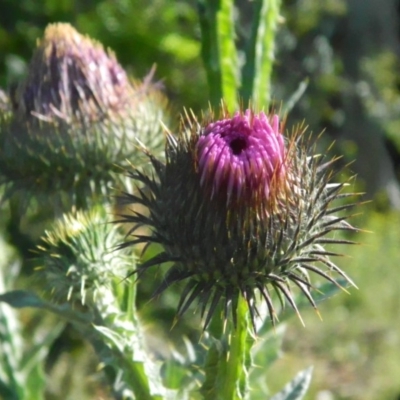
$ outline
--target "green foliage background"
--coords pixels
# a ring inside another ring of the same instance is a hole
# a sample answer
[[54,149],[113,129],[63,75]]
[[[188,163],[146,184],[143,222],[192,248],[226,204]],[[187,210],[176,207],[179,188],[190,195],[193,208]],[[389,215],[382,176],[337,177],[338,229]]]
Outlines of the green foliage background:
[[164,82],[169,96],[180,107],[183,103],[198,110],[206,104],[208,96],[205,90],[205,76],[200,58],[199,31],[195,1],[180,1],[170,2],[163,0],[144,1],[140,0],[73,1],[69,0],[36,2],[32,0],[17,2],[10,0],[3,0],[0,5],[1,14],[0,19],[0,85],[4,87],[11,84],[23,74],[37,39],[41,37],[45,26],[52,22],[69,22],[80,32],[96,39],[115,52],[120,62],[137,78],[143,78],[150,70],[154,63],[157,67],[156,77]]
[[[399,208],[383,186],[379,186],[363,161],[354,168],[361,176],[360,182],[377,196],[372,204],[364,209],[364,215],[356,220],[357,225],[373,232],[361,235],[359,239],[364,244],[353,249],[349,257],[343,258],[341,264],[361,289],[350,296],[342,293],[320,306],[324,322],[320,322],[311,309],[304,314],[306,329],[293,319],[287,329],[281,358],[271,367],[269,385],[274,393],[299,370],[314,364],[314,378],[307,399],[394,399],[400,394],[400,370],[399,357],[400,339],[398,281],[400,222],[398,214],[388,211],[389,207]],[[273,95],[278,105],[283,101],[283,107],[300,94],[308,81],[308,87],[289,115],[288,124],[305,119],[315,133],[327,128],[329,136],[339,139],[335,151],[349,159],[356,157],[362,160],[372,144],[361,145],[348,129],[364,120],[388,150],[369,160],[377,168],[385,156],[390,163],[394,178],[393,184],[398,186],[400,106],[398,73],[399,59],[388,45],[357,53],[352,60],[346,48],[346,30],[351,23],[348,2],[341,0],[290,0],[283,2],[283,15],[286,19],[280,30],[273,84]],[[200,31],[195,1],[139,0],[107,0],[103,1],[45,0],[40,2],[32,0],[1,0],[0,5],[0,86],[8,88],[23,76],[35,43],[48,23],[62,21],[67,22],[114,50],[120,62],[137,78],[143,78],[156,63],[156,79],[162,81],[173,108],[180,111],[183,106],[199,111],[207,107],[208,97],[205,74],[200,57]],[[61,388],[71,387],[70,398],[98,398],[104,396],[89,348],[80,342],[74,343],[74,333],[68,332],[69,342],[59,342],[51,357],[60,359],[53,372]],[[243,12],[236,16],[240,22],[237,37],[239,47],[246,35],[251,17],[247,1],[237,1]],[[362,90],[359,98],[361,111],[352,113],[346,102],[355,90]],[[38,321],[22,314],[27,329]],[[59,388],[49,394],[48,399],[57,398]],[[174,300],[164,296],[165,308],[169,312],[168,303]],[[73,365],[77,373],[65,375]],[[91,378],[78,379],[78,373]]]

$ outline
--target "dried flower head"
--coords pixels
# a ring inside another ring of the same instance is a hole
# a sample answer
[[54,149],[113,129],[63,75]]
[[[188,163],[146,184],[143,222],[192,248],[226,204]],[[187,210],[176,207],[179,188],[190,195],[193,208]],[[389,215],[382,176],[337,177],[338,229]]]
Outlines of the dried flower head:
[[[253,323],[256,315],[258,298],[265,299],[272,322],[277,318],[270,289],[275,290],[282,302],[286,301],[297,311],[292,289],[294,283],[316,308],[312,293],[314,288],[309,278],[311,272],[339,286],[331,274],[336,273],[352,284],[351,280],[329,257],[337,255],[322,247],[327,243],[353,243],[349,241],[324,237],[333,231],[354,230],[342,217],[334,214],[352,205],[331,206],[333,201],[350,195],[341,192],[344,185],[329,182],[333,175],[330,171],[331,162],[324,163],[321,157],[309,155],[310,147],[302,132],[297,132],[291,139],[284,138],[277,114],[270,116],[248,110],[231,116],[224,110],[219,120],[200,123],[193,117],[187,117],[178,136],[168,134],[165,163],[148,154],[155,171],[155,177],[135,169],[130,175],[138,183],[146,187],[148,191],[140,190],[140,196],[129,194],[123,196],[126,203],[141,204],[148,208],[149,214],[123,215],[121,221],[135,224],[130,232],[134,238],[121,246],[157,243],[163,246],[163,252],[142,263],[135,272],[139,274],[151,267],[168,262],[172,263],[161,285],[156,291],[156,296],[175,282],[186,281],[178,307],[178,315],[183,314],[194,301],[199,302],[206,327],[218,305],[223,304],[225,319],[231,311],[235,323],[238,298],[241,294],[247,301]],[[135,228],[142,225],[149,225],[152,231],[149,236],[135,235]]]
[[117,165],[123,165],[129,160],[136,164],[140,163],[139,143],[151,148],[156,154],[161,154],[164,140],[160,120],[166,122],[165,102],[156,85],[151,83],[150,75],[142,84],[131,81],[113,53],[104,49],[102,45],[80,34],[68,24],[50,24],[45,31],[43,39],[39,41],[29,66],[27,77],[17,88],[12,99],[13,115],[3,115],[0,122],[0,183],[7,183],[6,197],[21,191],[24,199],[37,198],[41,201],[51,199],[51,203],[85,208],[94,198],[106,194],[111,183],[115,186]]
[[17,96],[18,112],[22,114],[27,118],[38,116],[42,118],[59,118],[68,121],[78,118],[94,121],[125,110],[130,106],[134,92],[126,73],[112,52],[104,50],[103,46],[99,43],[78,33],[71,25],[64,23],[58,23],[47,26],[43,38],[39,41],[31,61],[27,77],[19,89]]

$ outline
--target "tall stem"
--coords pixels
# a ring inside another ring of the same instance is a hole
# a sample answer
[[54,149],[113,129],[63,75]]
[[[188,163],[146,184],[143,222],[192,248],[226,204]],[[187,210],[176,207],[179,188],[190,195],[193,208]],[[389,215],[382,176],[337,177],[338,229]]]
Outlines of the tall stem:
[[230,112],[236,111],[237,103],[237,90],[239,86],[238,60],[235,44],[234,13],[234,4],[233,0],[198,0],[198,9],[201,32],[202,50],[202,56],[207,76],[210,93],[210,102],[213,107],[219,107],[222,100]]
[[268,108],[271,97],[271,79],[275,53],[275,37],[280,16],[279,12],[280,8],[281,0],[255,0],[253,5],[254,9],[254,14],[250,37],[246,46],[246,62],[242,70],[242,83],[241,94],[245,103],[251,100],[253,104],[256,108]]
[[216,386],[218,394],[218,399],[235,400],[239,400],[244,398],[248,387],[247,377],[250,364],[250,350],[252,343],[252,338],[250,334],[248,311],[248,306],[244,298],[240,295],[237,305],[237,324],[235,328],[232,321],[229,322],[228,331],[222,336],[222,341],[226,343],[225,349],[221,355],[219,373]]

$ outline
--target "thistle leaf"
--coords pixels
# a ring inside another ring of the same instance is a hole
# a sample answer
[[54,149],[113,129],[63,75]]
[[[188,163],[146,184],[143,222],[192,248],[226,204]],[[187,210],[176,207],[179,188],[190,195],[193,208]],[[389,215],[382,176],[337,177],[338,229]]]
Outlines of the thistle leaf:
[[24,308],[29,307],[41,309],[49,311],[68,321],[78,323],[90,323],[92,318],[88,315],[72,309],[68,304],[62,305],[55,305],[42,299],[34,293],[22,290],[14,290],[1,294],[0,295],[0,300],[15,308]]
[[300,372],[278,393],[273,396],[270,400],[299,400],[303,399],[307,391],[310,384],[312,375],[313,367],[310,367]]

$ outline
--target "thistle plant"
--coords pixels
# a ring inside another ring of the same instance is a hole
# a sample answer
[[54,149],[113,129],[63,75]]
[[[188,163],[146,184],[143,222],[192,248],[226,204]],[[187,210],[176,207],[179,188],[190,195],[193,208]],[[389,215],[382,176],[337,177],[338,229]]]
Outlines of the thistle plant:
[[111,291],[113,282],[123,280],[126,275],[128,265],[135,261],[134,256],[128,256],[122,253],[116,255],[111,251],[120,237],[118,230],[110,228],[107,224],[106,211],[93,209],[88,213],[79,212],[65,215],[61,220],[56,222],[52,230],[46,231],[36,252],[37,273],[36,278],[46,283],[43,289],[45,294],[50,296],[57,304],[67,302],[81,306],[94,307],[101,298],[109,298],[107,293]]
[[[144,399],[150,399],[153,395],[164,395],[157,373],[157,368],[143,350],[143,339],[141,329],[136,318],[134,302],[135,298],[135,287],[121,283],[126,276],[128,266],[136,260],[124,252],[116,254],[112,251],[121,239],[121,235],[116,227],[110,228],[106,212],[100,209],[91,211],[89,215],[81,213],[65,216],[64,221],[59,221],[51,232],[47,232],[39,249],[37,264],[39,266],[41,279],[45,282],[44,293],[50,293],[61,306],[61,314],[72,322],[74,326],[94,347],[103,367],[111,368],[112,372],[107,373],[116,398],[134,398],[139,395]],[[83,312],[74,313],[74,307],[79,307]]]
[[[210,89],[210,109],[200,117],[185,110],[178,128],[167,127],[164,103],[157,87],[148,79],[139,84],[131,80],[117,61],[115,55],[66,24],[49,25],[34,52],[26,79],[19,85],[11,100],[0,98],[0,181],[6,196],[29,205],[32,198],[38,205],[62,215],[44,234],[35,248],[35,281],[42,292],[41,296],[27,290],[10,290],[0,295],[0,300],[16,308],[32,307],[51,312],[70,324],[92,345],[115,398],[149,400],[173,399],[240,400],[254,393],[265,399],[267,391],[259,388],[255,362],[271,363],[278,353],[284,326],[276,326],[282,308],[288,304],[300,317],[299,305],[307,302],[316,309],[321,287],[336,290],[355,285],[345,271],[336,264],[334,246],[355,243],[342,234],[357,230],[347,221],[352,204],[349,180],[340,180],[336,160],[321,153],[302,124],[289,131],[270,103],[274,37],[279,18],[279,1],[253,1],[254,22],[245,47],[245,62],[240,66],[236,52],[233,0],[199,0],[199,18],[202,35],[202,52]],[[175,350],[181,365],[161,355],[148,344],[136,303],[137,285],[155,270],[161,270],[162,280],[152,297],[177,289],[176,320],[190,310],[197,311],[203,322],[198,328],[199,343],[187,345],[187,356]],[[301,372],[274,400],[302,399],[311,379],[311,368]],[[125,237],[120,226],[112,223],[110,184],[120,193],[118,206],[127,206],[116,219],[128,233]],[[6,376],[0,368],[2,382],[13,382],[12,372]],[[23,387],[25,377],[14,386]],[[55,337],[49,334],[46,347]]]
[[309,145],[302,132],[295,131],[292,137],[284,138],[277,114],[269,116],[247,109],[231,116],[223,109],[219,118],[200,122],[189,116],[183,121],[181,130],[176,136],[168,132],[165,163],[150,154],[148,156],[154,168],[154,175],[149,175],[139,170],[134,171],[129,175],[149,191],[140,191],[141,196],[125,194],[125,202],[144,206],[149,210],[148,214],[125,215],[121,221],[139,226],[146,224],[152,229],[149,236],[135,235],[132,227],[133,239],[122,246],[140,244],[162,244],[163,251],[141,264],[135,272],[140,275],[146,270],[164,263],[172,263],[161,285],[156,291],[155,296],[176,282],[185,281],[177,315],[183,314],[194,301],[199,303],[206,328],[220,302],[225,320],[231,316],[236,326],[238,301],[241,296],[245,299],[254,325],[257,314],[258,296],[266,302],[272,323],[277,319],[270,289],[275,291],[282,302],[287,301],[298,313],[290,282],[304,294],[312,306],[317,308],[312,296],[314,288],[309,275],[314,273],[341,287],[331,274],[336,274],[354,286],[352,281],[330,258],[338,254],[324,248],[324,244],[353,243],[346,240],[325,237],[332,232],[353,229],[344,216],[336,216],[337,212],[350,208],[352,204],[333,206],[334,200],[353,195],[341,192],[345,184],[331,183],[332,175],[329,169],[333,162],[325,162],[323,156],[310,154]]
[[[209,82],[211,105],[223,104],[219,114],[211,109],[207,116],[199,119],[190,112],[185,112],[178,132],[166,132],[165,160],[144,149],[154,169],[151,173],[134,168],[128,173],[137,186],[137,193],[124,193],[121,200],[132,207],[141,206],[148,211],[122,215],[119,222],[129,224],[131,239],[122,244],[119,248],[140,245],[147,249],[154,243],[163,250],[138,264],[131,272],[140,278],[146,276],[145,272],[166,263],[167,270],[160,285],[154,292],[154,298],[175,284],[182,283],[180,299],[177,306],[177,317],[182,316],[194,303],[200,311],[206,333],[212,332],[215,341],[209,345],[201,392],[204,398],[223,399],[244,399],[249,393],[249,378],[252,366],[254,336],[266,307],[272,326],[277,320],[276,296],[282,307],[289,304],[301,319],[296,300],[295,288],[317,310],[318,285],[313,282],[323,279],[333,286],[346,290],[343,285],[356,285],[333,260],[340,255],[329,248],[336,244],[353,244],[351,240],[339,238],[336,233],[355,230],[347,221],[346,211],[354,206],[345,199],[354,195],[343,190],[347,183],[335,183],[335,159],[328,160],[317,151],[310,137],[300,125],[287,135],[278,115],[257,110],[269,109],[270,87],[275,29],[279,16],[279,1],[254,3],[255,20],[246,49],[246,63],[241,71],[236,56],[232,22],[233,2],[223,1],[217,6],[212,0],[199,2],[200,19],[202,31],[203,56]],[[303,398],[310,382],[312,369],[301,372],[275,399]],[[237,91],[251,104],[246,111],[238,107]],[[148,236],[135,231],[144,225],[151,227]],[[213,327],[222,318],[219,330]]]
[[126,276],[128,268],[136,259],[122,251],[116,254],[112,251],[123,238],[116,226],[110,227],[105,209],[97,208],[88,213],[79,212],[68,215],[56,222],[52,229],[43,236],[41,245],[37,248],[35,264],[38,271],[35,279],[40,281],[43,292],[43,298],[32,292],[17,290],[0,295],[0,300],[18,308],[32,307],[48,311],[69,322],[93,347],[99,359],[99,365],[105,372],[114,397],[118,399],[154,399],[167,396],[168,390],[162,386],[158,367],[144,350],[145,346],[141,327],[137,318],[135,303],[136,286],[121,283]]
[[129,80],[126,73],[116,59],[113,53],[104,51],[103,46],[89,38],[81,35],[71,26],[67,24],[52,24],[46,28],[43,39],[39,42],[31,60],[28,75],[16,93],[16,106],[18,115],[37,121],[36,117],[44,120],[59,119],[72,122],[76,119],[94,121],[102,119],[108,116],[115,117],[127,110],[132,95]]
[[140,163],[140,154],[137,150],[139,142],[159,152],[162,148],[163,137],[161,133],[160,119],[166,121],[165,101],[156,85],[151,83],[150,76],[142,83],[131,80],[111,51],[106,51],[101,44],[80,34],[71,25],[58,23],[48,26],[32,57],[26,78],[18,87],[13,97],[13,112],[2,115],[0,135],[0,182],[6,185],[5,198],[19,192],[24,203],[29,203],[32,198],[50,203],[50,207],[67,210],[71,207],[84,208],[95,202],[95,198],[105,196],[109,191],[110,185],[118,186],[124,183],[117,172],[128,160],[136,165]]
[[[6,399],[24,399],[31,400],[40,399],[47,382],[43,366],[43,361],[48,355],[51,344],[58,336],[64,325],[62,321],[53,326],[51,330],[44,332],[39,332],[35,329],[30,331],[30,345],[26,344],[22,324],[19,320],[17,311],[13,309],[4,303],[0,303],[0,397]],[[20,271],[21,266],[10,246],[6,245],[0,235],[0,248],[2,256],[0,263],[0,288],[1,294],[12,289]]]

